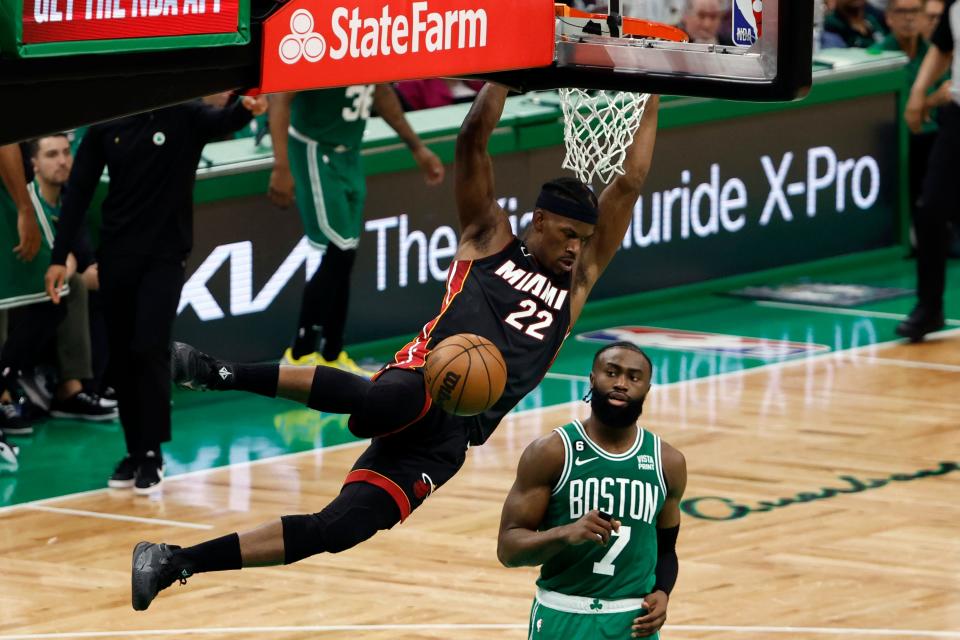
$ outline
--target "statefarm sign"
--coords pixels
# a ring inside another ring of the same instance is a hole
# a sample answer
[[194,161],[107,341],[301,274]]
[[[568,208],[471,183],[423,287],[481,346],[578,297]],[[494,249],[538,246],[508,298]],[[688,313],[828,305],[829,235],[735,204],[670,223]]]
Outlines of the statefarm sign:
[[23,0],[22,43],[29,44],[173,36],[232,33],[238,29],[240,0]]
[[523,0],[355,0],[351,2],[320,0],[292,0],[265,22],[261,91],[272,92],[362,84],[397,80],[462,75],[550,65],[554,54],[554,7],[552,2]]

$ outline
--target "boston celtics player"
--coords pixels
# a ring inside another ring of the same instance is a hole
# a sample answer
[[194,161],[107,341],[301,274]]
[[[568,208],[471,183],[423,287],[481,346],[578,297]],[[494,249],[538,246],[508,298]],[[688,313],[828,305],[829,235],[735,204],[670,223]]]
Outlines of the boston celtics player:
[[666,619],[668,599],[677,577],[678,563],[675,547],[680,521],[679,503],[687,482],[683,454],[636,424],[651,384],[652,366],[648,357],[632,343],[618,342],[603,347],[595,356],[591,375],[591,416],[582,422],[574,421],[529,444],[521,457],[517,477],[503,507],[497,557],[508,567],[542,565],[530,618],[529,639],[538,639],[657,637]]
[[[349,281],[363,225],[363,212],[366,189],[360,150],[365,127],[372,108],[394,129],[411,151],[428,185],[439,185],[443,181],[444,169],[438,157],[425,146],[405,119],[401,105],[393,89],[387,85],[356,85],[347,87],[272,95],[269,122],[274,151],[274,167],[271,175],[268,195],[276,205],[286,208],[296,201],[308,240],[314,247],[324,251],[323,262],[304,289],[297,331],[292,344],[284,353],[283,364],[333,366],[353,373],[366,374],[343,350],[343,338],[348,308]],[[317,354],[317,342],[322,336],[322,348]]]

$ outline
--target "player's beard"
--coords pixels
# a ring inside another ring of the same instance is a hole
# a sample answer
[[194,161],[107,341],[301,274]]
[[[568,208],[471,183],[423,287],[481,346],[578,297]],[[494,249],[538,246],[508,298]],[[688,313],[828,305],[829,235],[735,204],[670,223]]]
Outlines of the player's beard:
[[593,393],[591,400],[592,410],[595,416],[602,424],[616,428],[625,428],[634,426],[642,413],[645,397],[637,400],[631,400],[622,406],[615,406],[610,403],[607,396]]

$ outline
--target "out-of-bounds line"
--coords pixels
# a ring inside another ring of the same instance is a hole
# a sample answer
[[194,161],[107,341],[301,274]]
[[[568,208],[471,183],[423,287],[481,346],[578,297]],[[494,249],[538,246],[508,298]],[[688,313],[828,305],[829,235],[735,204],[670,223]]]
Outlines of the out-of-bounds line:
[[871,357],[856,362],[861,362],[868,365],[873,364],[884,366],[898,367],[919,369],[933,371],[940,371],[954,373],[960,373],[960,365],[956,365],[944,363],[887,358]]
[[205,530],[214,529],[213,525],[135,516],[101,512],[65,508],[36,504],[28,504],[24,508],[29,510],[56,513],[60,514],[119,521],[132,522],[147,524]]
[[[896,320],[902,320],[907,318],[906,314],[855,309],[855,308],[824,306],[785,302],[759,300],[754,302],[757,306],[782,309],[802,311],[833,315],[844,315]],[[960,326],[960,320],[952,319],[946,319],[946,324],[950,326]]]
[[[848,349],[815,354],[808,357],[783,360],[746,368],[733,370],[699,378],[694,378],[654,385],[654,389],[659,389],[698,383],[707,380],[717,380],[808,364],[813,361],[854,356],[864,351],[874,350],[905,343],[904,339],[895,339],[890,341],[874,343]],[[322,455],[327,452],[364,445],[369,440],[363,440],[326,447],[296,452],[188,472],[166,477],[164,483],[181,481],[185,479],[229,469],[278,462],[308,455]],[[48,498],[0,507],[0,514],[33,505],[104,493],[111,489],[103,488]],[[581,400],[572,400],[561,403],[528,409],[509,414],[508,417],[525,418],[549,411],[575,406],[582,404]],[[940,337],[948,337],[960,335],[960,328],[941,331],[936,334]],[[549,374],[563,377],[570,374]]]
[[[238,635],[282,633],[319,633],[373,631],[421,631],[520,630],[528,628],[525,624],[450,624],[403,624],[327,625],[202,628],[72,632],[0,635],[0,640],[64,640],[82,638],[112,638],[158,636],[232,634]],[[798,636],[838,635],[852,637],[898,637],[923,638],[960,639],[960,631],[874,628],[767,626],[700,625],[665,625],[664,630],[671,633],[696,632],[727,632],[747,634],[777,634]]]
[[[312,454],[319,455],[341,449],[355,447],[369,443],[369,440],[359,440],[353,442],[289,453],[233,463],[221,466],[205,468],[165,477],[164,484],[211,473],[219,470],[234,469],[282,461]],[[35,500],[8,506],[0,507],[0,515],[6,512],[34,505],[41,505],[65,499],[85,497],[118,491],[118,489],[101,488]]]

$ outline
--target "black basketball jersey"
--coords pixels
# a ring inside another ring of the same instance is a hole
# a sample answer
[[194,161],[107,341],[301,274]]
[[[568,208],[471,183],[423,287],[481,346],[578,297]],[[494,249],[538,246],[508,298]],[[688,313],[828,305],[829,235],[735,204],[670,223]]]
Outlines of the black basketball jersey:
[[506,362],[507,378],[503,395],[490,410],[472,419],[475,423],[471,443],[482,444],[511,409],[543,379],[570,330],[569,276],[561,279],[542,269],[522,242],[515,237],[501,252],[478,260],[453,262],[449,269],[445,294],[439,314],[425,326],[415,339],[398,352],[391,368],[421,368],[430,350],[444,339],[454,334],[471,333],[485,337],[498,347]]

